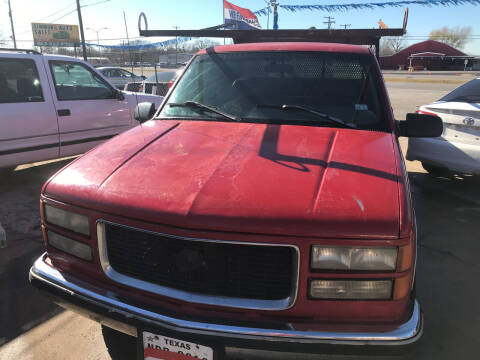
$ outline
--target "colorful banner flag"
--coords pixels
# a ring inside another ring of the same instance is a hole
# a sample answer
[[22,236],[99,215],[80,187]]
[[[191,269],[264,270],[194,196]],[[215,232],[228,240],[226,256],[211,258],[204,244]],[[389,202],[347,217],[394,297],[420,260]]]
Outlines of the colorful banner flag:
[[256,30],[261,29],[257,16],[253,12],[248,9],[239,7],[225,0],[224,1],[224,24],[232,25],[231,29],[242,30]]

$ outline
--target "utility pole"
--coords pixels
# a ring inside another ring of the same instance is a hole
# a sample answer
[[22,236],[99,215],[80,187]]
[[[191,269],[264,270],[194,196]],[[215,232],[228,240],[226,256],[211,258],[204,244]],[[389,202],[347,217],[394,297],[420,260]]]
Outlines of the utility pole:
[[12,38],[15,50],[17,48],[15,34],[14,28],[13,19],[11,8],[10,0],[8,0],[9,14],[11,25]]
[[134,68],[133,59],[132,57],[130,44],[129,40],[128,29],[126,19],[126,15],[124,10],[123,13],[125,27],[127,39],[127,43],[128,49],[131,65],[132,73],[134,72]]
[[[264,0],[267,6],[267,31],[269,28],[269,17],[271,9],[272,7],[274,10],[274,17],[277,12],[277,8],[279,4],[276,0]],[[278,17],[278,14],[277,15]]]
[[328,20],[322,23],[327,24],[329,31],[331,28],[331,24],[334,24],[335,22],[333,17],[327,16],[323,16]]
[[[178,37],[176,34],[176,66],[178,63]],[[177,30],[179,29],[179,26],[173,26],[174,29]]]
[[79,21],[80,32],[81,38],[82,48],[83,58],[86,62],[87,61],[87,57],[85,41],[83,25],[82,17],[81,13],[80,0],[76,0],[78,17]]
[[339,26],[344,27],[345,30],[352,25],[350,24],[342,24]]

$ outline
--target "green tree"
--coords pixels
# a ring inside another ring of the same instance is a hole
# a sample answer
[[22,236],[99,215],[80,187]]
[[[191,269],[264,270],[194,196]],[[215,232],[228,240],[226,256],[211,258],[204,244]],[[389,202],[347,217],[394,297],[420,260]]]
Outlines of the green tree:
[[447,44],[455,48],[459,49],[463,49],[469,40],[470,41],[469,37],[471,34],[472,29],[470,26],[450,28],[446,26],[439,29],[432,30],[429,35],[429,39],[439,41]]

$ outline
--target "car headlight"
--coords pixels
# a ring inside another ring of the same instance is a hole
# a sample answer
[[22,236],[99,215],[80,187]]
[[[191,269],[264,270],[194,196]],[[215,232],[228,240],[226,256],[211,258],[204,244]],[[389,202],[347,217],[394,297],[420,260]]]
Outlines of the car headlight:
[[54,207],[49,205],[45,205],[44,208],[46,221],[51,224],[82,234],[89,236],[90,232],[89,220],[87,216],[68,211]]
[[393,280],[311,280],[309,291],[310,297],[314,299],[361,300],[386,300],[392,298],[392,290]]
[[47,231],[47,240],[49,245],[55,248],[64,252],[78,257],[91,262],[93,258],[91,246],[82,242],[66,237],[51,231]]
[[396,267],[398,249],[395,247],[354,247],[344,246],[340,247],[328,246],[319,246],[313,245],[311,255],[311,268],[315,270],[343,270],[376,271],[394,271]]

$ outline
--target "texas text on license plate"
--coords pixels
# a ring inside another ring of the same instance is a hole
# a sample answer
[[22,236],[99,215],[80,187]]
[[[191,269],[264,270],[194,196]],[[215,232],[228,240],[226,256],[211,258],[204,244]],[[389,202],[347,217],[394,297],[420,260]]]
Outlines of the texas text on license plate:
[[191,360],[195,359],[204,360],[213,360],[213,349],[209,347],[189,342],[152,333],[143,330],[143,351],[145,360]]

